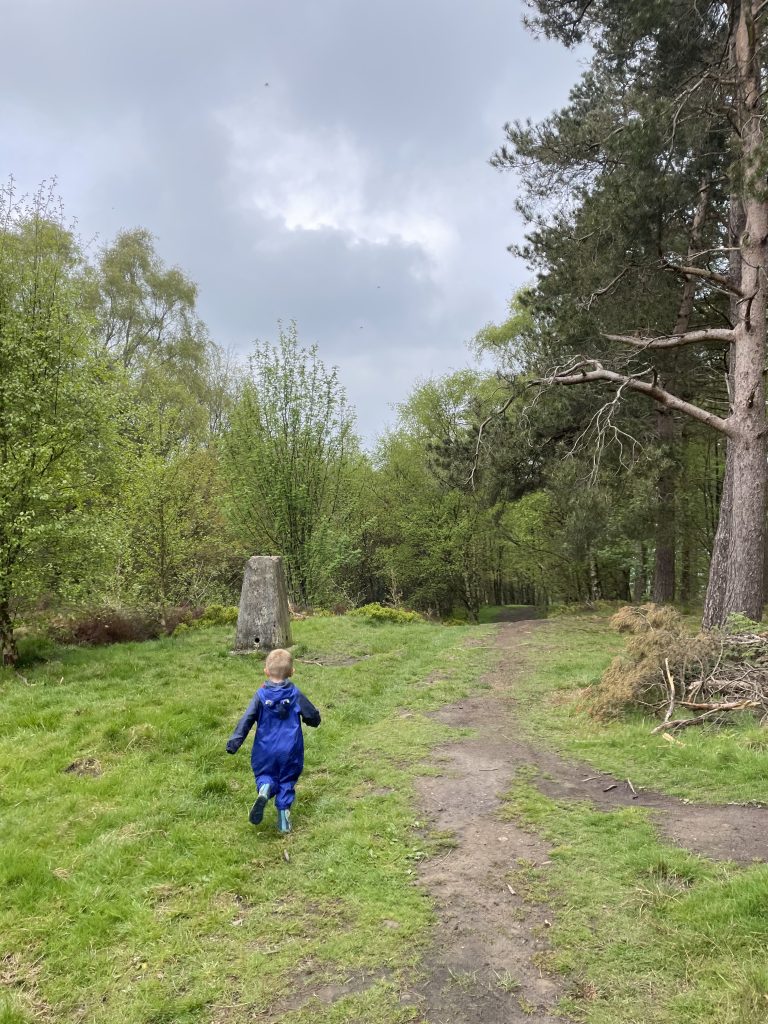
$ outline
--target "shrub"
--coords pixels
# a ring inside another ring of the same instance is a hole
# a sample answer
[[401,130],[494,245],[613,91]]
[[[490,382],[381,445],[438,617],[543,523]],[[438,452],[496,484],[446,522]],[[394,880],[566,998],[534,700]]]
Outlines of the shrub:
[[162,632],[168,635],[173,635],[176,629],[183,624],[188,625],[192,624],[203,615],[203,608],[190,606],[178,606],[165,609],[162,619]]
[[765,624],[757,622],[740,613],[731,613],[727,619],[725,629],[726,633],[730,635],[753,634],[765,634],[768,628]]
[[113,643],[143,641],[176,633],[182,625],[190,627],[203,615],[203,609],[190,606],[167,607],[163,612],[132,609],[98,608],[83,610],[53,619],[48,626],[48,633],[55,642],[70,645],[108,645]]
[[614,658],[598,684],[590,690],[589,711],[598,718],[614,718],[634,706],[656,709],[666,701],[669,692],[665,674],[667,661],[673,678],[680,682],[692,671],[698,671],[703,676],[716,661],[723,647],[717,635],[701,633],[692,636],[679,612],[669,606],[646,605],[621,608],[610,620],[616,631],[632,634],[624,653]]
[[179,636],[192,629],[201,629],[216,626],[229,626],[236,625],[239,611],[237,606],[225,606],[218,604],[213,604],[200,611],[195,617],[182,620],[172,632],[172,636]]
[[203,628],[209,626],[225,626],[236,625],[238,618],[239,610],[237,606],[226,606],[218,604],[213,604],[206,607],[200,618],[195,621],[192,628]]
[[158,616],[146,612],[108,608],[97,608],[54,619],[49,626],[50,636],[59,643],[79,645],[106,645],[114,643],[133,641],[142,641],[158,637],[163,630]]
[[416,612],[402,609],[387,607],[377,603],[371,603],[352,610],[348,614],[353,617],[362,618],[372,623],[404,624],[424,621],[423,616]]

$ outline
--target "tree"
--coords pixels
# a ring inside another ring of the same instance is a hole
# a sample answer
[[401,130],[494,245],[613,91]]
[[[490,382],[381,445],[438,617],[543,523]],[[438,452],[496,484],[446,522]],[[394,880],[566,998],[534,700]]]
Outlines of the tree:
[[[572,46],[588,36],[596,49],[592,65],[568,110],[539,129],[508,126],[508,144],[496,155],[499,166],[520,166],[533,180],[543,165],[558,168],[554,173],[572,184],[579,215],[589,213],[591,198],[611,193],[617,219],[635,203],[639,190],[616,191],[628,182],[627,169],[644,174],[644,197],[654,197],[653,172],[662,191],[666,180],[689,188],[690,200],[672,211],[678,222],[687,210],[689,241],[696,237],[697,195],[726,183],[731,202],[712,200],[709,238],[702,251],[669,248],[674,233],[664,231],[657,254],[657,269],[679,276],[699,298],[699,317],[707,307],[714,322],[678,325],[665,331],[640,329],[624,315],[624,328],[604,330],[598,346],[625,346],[643,359],[613,368],[610,355],[579,353],[538,378],[538,385],[562,386],[605,383],[615,386],[617,401],[632,393],[652,399],[660,409],[686,417],[727,439],[728,465],[720,518],[721,554],[716,543],[711,569],[707,624],[722,623],[731,611],[761,618],[766,484],[765,439],[765,276],[768,212],[764,182],[763,4],[755,0],[695,3],[691,0],[676,0],[649,8],[622,0],[534,0],[534,25]],[[723,415],[667,385],[656,361],[661,355],[698,353],[698,365],[706,365],[712,345],[727,351],[731,368],[729,406]],[[614,264],[610,278],[591,295],[613,293],[640,269],[630,260]],[[607,92],[609,102],[600,101],[598,84],[607,88],[612,71],[618,77],[621,89]],[[743,225],[728,233],[728,209],[743,213]],[[733,297],[730,322],[722,318],[722,294]],[[566,148],[571,156],[558,162],[552,154]],[[530,245],[547,261],[536,237]],[[677,309],[683,321],[686,289]]]
[[148,230],[140,228],[120,232],[114,242],[103,250],[92,278],[91,297],[102,343],[111,356],[138,377],[145,366],[169,359],[200,365],[204,360],[207,343],[205,327],[196,315],[197,287],[180,269],[166,266],[155,251],[153,237]]
[[223,500],[217,441],[226,421],[233,375],[229,358],[212,344],[196,310],[197,287],[179,268],[168,268],[155,250],[152,235],[143,229],[122,232],[99,255],[98,265],[89,272],[89,294],[106,358],[123,369],[128,410],[122,424],[121,483],[113,516],[121,531],[113,579],[105,594],[109,601],[162,608],[178,602],[219,599],[229,590],[236,548],[221,510]]
[[318,355],[317,347],[301,348],[295,323],[284,329],[281,325],[276,346],[258,342],[241,381],[222,445],[231,519],[240,537],[256,553],[282,554],[286,560],[289,589],[294,600],[307,605],[328,593],[336,567],[354,554],[346,543],[350,514],[354,505],[354,484],[350,476],[360,452],[354,429],[354,419],[336,370],[327,368]]
[[84,574],[105,546],[104,523],[97,518],[105,481],[112,472],[119,381],[95,339],[94,324],[85,306],[80,251],[53,195],[42,187],[28,202],[17,198],[11,185],[0,188],[0,645],[3,664],[14,664],[18,657],[13,628],[20,607],[40,594],[47,585],[61,590]]
[[487,391],[495,389],[495,382],[483,375],[465,371],[422,382],[399,408],[398,426],[381,441],[377,452],[381,566],[390,594],[398,594],[420,608],[449,616],[458,605],[472,618],[477,618],[482,603],[503,603],[503,593],[509,580],[508,545],[497,522],[502,511],[478,474],[471,475],[477,418]]

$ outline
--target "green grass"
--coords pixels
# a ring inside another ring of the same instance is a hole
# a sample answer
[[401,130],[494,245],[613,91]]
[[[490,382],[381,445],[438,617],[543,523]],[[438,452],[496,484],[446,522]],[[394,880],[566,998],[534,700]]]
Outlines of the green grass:
[[597,722],[587,714],[580,700],[582,689],[597,681],[613,655],[623,648],[624,639],[609,629],[606,615],[582,615],[557,618],[539,627],[525,643],[528,659],[514,690],[519,699],[515,708],[526,730],[554,748],[622,778],[630,777],[635,785],[658,789],[673,795],[701,802],[768,802],[768,731],[748,714],[725,727],[698,726],[680,733],[680,743],[670,743],[658,735],[650,735],[657,720],[637,713],[612,723]]
[[493,606],[489,605],[481,608],[479,614],[479,622],[485,624],[498,622],[503,613],[508,611],[512,611],[528,609],[532,606],[524,605],[509,605]]
[[[623,808],[606,814],[585,803],[551,801],[535,787],[536,771],[520,771],[505,812],[554,844],[546,866],[521,865],[509,880],[528,899],[549,904],[555,910],[546,965],[567,975],[568,993],[561,1008],[576,1020],[602,1024],[761,1024],[768,1020],[768,971],[764,954],[768,940],[768,867],[759,864],[745,869],[726,863],[714,863],[662,842],[642,808]],[[516,711],[526,730],[540,741],[635,783],[694,800],[731,801],[768,801],[768,731],[746,718],[725,729],[710,727],[686,731],[679,747],[649,734],[656,720],[638,715],[617,722],[597,723],[580,706],[581,689],[596,681],[624,640],[609,630],[606,615],[565,616],[542,626],[526,640],[526,668],[515,685]]]
[[[434,745],[454,733],[425,716],[428,711],[464,695],[490,659],[486,627],[388,626],[335,618],[296,623],[296,638],[308,660],[324,655],[360,657],[359,663],[337,668],[297,664],[296,681],[324,712],[323,726],[306,734],[306,769],[298,788],[292,836],[277,834],[271,807],[258,831],[246,822],[254,791],[246,745],[236,758],[223,752],[226,739],[263,675],[260,661],[229,656],[230,632],[219,628],[143,644],[53,652],[54,659],[24,669],[25,678],[1,675],[0,771],[4,780],[0,804],[2,856],[0,863],[0,1024],[21,1024],[41,1019],[138,1024],[248,1021],[271,1007],[283,1007],[285,1022],[401,1024],[417,1013],[398,1001],[398,971],[414,964],[432,918],[431,900],[414,883],[416,862],[432,849],[412,803],[412,775],[433,770],[425,761]],[[359,982],[328,1005],[310,1002],[314,988],[350,980]],[[80,775],[65,769],[84,758],[96,775]]]
[[553,949],[545,958],[545,965],[568,976],[568,993],[560,1008],[576,1020],[597,1024],[761,1024],[768,1020],[768,971],[764,955],[768,939],[768,868],[761,865],[742,870],[728,864],[714,864],[684,851],[661,844],[642,809],[629,808],[602,814],[588,804],[555,802],[542,795],[529,781],[521,781],[510,794],[507,813],[545,836],[554,845],[546,866],[523,865],[509,877],[517,892],[554,907],[554,923],[548,934]]

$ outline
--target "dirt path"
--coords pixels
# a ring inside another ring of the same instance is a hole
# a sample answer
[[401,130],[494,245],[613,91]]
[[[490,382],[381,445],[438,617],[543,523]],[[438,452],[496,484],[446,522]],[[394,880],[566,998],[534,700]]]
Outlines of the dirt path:
[[458,846],[446,855],[424,863],[420,879],[437,901],[439,920],[434,947],[426,961],[427,979],[417,991],[423,1020],[429,1024],[551,1024],[563,1020],[551,1011],[565,983],[546,975],[537,965],[536,953],[546,948],[548,909],[527,904],[507,885],[507,877],[524,863],[546,866],[548,849],[540,839],[497,817],[502,794],[509,788],[518,767],[534,765],[541,770],[540,790],[556,798],[585,799],[606,810],[625,805],[648,807],[664,837],[706,857],[747,863],[765,858],[767,848],[768,808],[695,805],[641,790],[635,799],[625,780],[616,780],[586,765],[568,761],[518,738],[514,712],[514,679],[521,669],[520,641],[542,625],[537,621],[519,621],[500,624],[498,636],[501,659],[489,678],[491,690],[440,711],[435,717],[449,725],[476,729],[477,736],[442,746],[437,753],[446,768],[440,776],[423,778],[419,783],[422,805],[434,828],[453,832]]

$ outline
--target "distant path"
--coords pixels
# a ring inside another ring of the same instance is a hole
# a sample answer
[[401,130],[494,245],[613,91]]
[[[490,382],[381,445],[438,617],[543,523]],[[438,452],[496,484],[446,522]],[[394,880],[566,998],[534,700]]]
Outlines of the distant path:
[[499,623],[535,620],[542,618],[542,614],[540,610],[534,606],[505,606],[498,609],[494,617],[494,621]]
[[707,857],[748,863],[767,856],[768,809],[759,807],[694,805],[640,789],[635,800],[625,780],[615,780],[587,765],[571,762],[519,738],[514,709],[515,684],[526,656],[519,643],[543,623],[520,620],[503,622],[497,634],[502,658],[488,678],[491,689],[437,712],[434,717],[448,725],[476,730],[477,736],[441,746],[435,754],[446,765],[442,775],[418,780],[421,802],[435,829],[453,832],[458,846],[447,854],[424,862],[420,880],[437,901],[439,922],[433,948],[425,959],[426,979],[417,990],[423,1021],[434,1024],[555,1024],[563,1019],[551,1011],[567,982],[545,975],[536,964],[535,952],[546,948],[547,923],[552,919],[548,909],[527,903],[508,888],[507,879],[525,861],[538,866],[547,865],[548,847],[540,838],[498,818],[502,794],[509,789],[518,767],[536,765],[543,775],[535,783],[544,793],[558,799],[588,800],[605,811],[624,805],[648,807],[665,838]]

